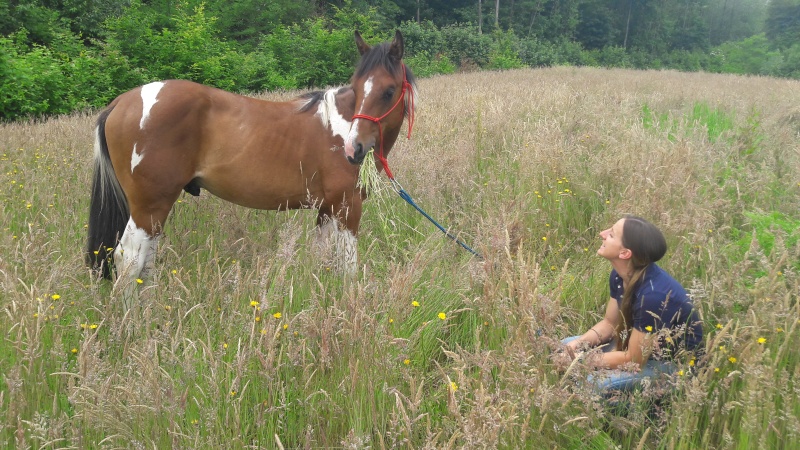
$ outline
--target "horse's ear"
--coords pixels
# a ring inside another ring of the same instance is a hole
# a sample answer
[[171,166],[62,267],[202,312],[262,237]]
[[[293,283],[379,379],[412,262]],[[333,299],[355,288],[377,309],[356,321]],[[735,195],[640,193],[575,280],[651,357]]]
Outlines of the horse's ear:
[[363,39],[360,33],[356,30],[354,33],[355,37],[355,41],[360,54],[361,55],[363,55],[368,52],[371,48]]
[[397,58],[397,60],[402,60],[404,52],[404,44],[403,37],[400,31],[396,30],[395,36],[391,44],[389,54]]

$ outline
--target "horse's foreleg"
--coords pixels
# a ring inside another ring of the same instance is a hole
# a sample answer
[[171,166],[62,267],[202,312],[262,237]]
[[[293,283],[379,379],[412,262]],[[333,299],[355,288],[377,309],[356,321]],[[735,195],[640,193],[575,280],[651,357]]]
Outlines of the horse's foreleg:
[[316,226],[316,230],[312,247],[312,251],[324,260],[329,259],[331,247],[334,237],[338,232],[339,227],[338,222],[332,212],[332,208],[322,208],[319,209]]
[[314,243],[314,250],[327,256],[332,246],[335,267],[349,276],[354,276],[357,272],[357,233],[361,215],[361,199],[359,198],[349,205],[344,202],[336,207],[320,208],[317,220],[317,231]]
[[336,236],[336,255],[337,261],[345,273],[350,276],[356,275],[358,267],[358,254],[357,237],[362,211],[362,199],[356,195],[349,204],[340,208],[337,216],[341,217],[341,222],[343,226],[340,227]]

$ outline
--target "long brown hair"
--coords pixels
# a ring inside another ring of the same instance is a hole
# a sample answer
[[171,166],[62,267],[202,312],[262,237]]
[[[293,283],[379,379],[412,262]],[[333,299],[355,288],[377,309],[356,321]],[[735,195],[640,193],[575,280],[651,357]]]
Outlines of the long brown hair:
[[661,259],[667,251],[666,241],[661,231],[654,225],[643,218],[636,216],[629,215],[624,217],[622,233],[622,245],[631,251],[632,272],[624,288],[622,304],[620,310],[622,318],[615,331],[617,338],[617,350],[626,350],[630,339],[630,330],[633,324],[633,303],[635,295],[649,265]]

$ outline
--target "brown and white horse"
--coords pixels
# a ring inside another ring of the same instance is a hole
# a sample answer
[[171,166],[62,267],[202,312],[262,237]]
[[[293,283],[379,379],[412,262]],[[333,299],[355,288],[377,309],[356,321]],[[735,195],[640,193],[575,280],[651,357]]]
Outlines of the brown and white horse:
[[220,198],[250,208],[277,210],[317,208],[318,237],[336,236],[336,256],[346,272],[354,273],[357,266],[357,236],[366,192],[357,186],[359,167],[370,148],[380,149],[379,160],[386,157],[394,144],[406,115],[413,118],[414,77],[402,62],[404,50],[403,38],[398,30],[392,42],[369,47],[357,31],[354,36],[361,57],[349,86],[310,93],[288,102],[264,101],[181,80],[154,82],[119,95],[100,115],[97,120],[92,191],[88,232],[87,258],[90,265],[109,278],[112,272],[109,262],[112,250],[118,282],[143,277],[153,266],[158,240],[171,209],[183,190],[198,196],[201,188]]

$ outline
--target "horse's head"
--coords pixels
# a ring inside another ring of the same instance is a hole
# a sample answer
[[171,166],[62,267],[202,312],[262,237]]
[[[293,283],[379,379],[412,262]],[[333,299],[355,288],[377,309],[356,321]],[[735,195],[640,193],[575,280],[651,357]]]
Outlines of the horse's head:
[[413,76],[402,62],[404,50],[403,38],[399,30],[391,43],[383,43],[373,47],[369,46],[356,30],[355,39],[361,58],[351,81],[352,88],[355,94],[355,113],[349,134],[345,140],[345,155],[351,164],[361,164],[371,148],[376,147],[379,159],[385,158],[396,140],[405,116],[413,117],[413,98],[415,90]]

